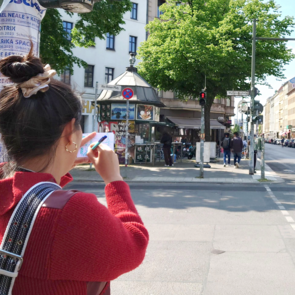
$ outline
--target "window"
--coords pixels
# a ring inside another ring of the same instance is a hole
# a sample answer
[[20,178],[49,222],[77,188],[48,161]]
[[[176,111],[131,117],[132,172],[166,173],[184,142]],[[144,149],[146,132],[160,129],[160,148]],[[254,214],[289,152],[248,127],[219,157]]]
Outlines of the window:
[[129,36],[129,52],[131,52],[136,53],[137,45],[137,37],[131,36]]
[[61,77],[61,81],[65,83],[65,84],[69,84],[70,86],[71,82],[71,76],[70,69],[68,68],[66,68],[63,73],[62,73],[60,77]]
[[84,85],[84,87],[93,87],[93,80],[94,66],[90,65],[89,64],[87,68],[85,68]]
[[115,37],[114,35],[110,35],[108,32],[106,36],[107,37],[106,48],[111,50],[115,50]]
[[137,18],[138,4],[136,3],[132,3],[131,15],[131,19],[137,20]]
[[164,13],[160,11],[159,8],[161,5],[165,3],[165,0],[158,0],[158,4],[157,15],[158,19],[160,16],[161,15]]
[[114,79],[114,68],[110,68],[106,67],[105,70],[105,82],[106,84],[110,82]]
[[63,28],[66,34],[65,35],[66,39],[70,41],[71,41],[71,32],[73,28],[73,23],[69,22],[63,21]]

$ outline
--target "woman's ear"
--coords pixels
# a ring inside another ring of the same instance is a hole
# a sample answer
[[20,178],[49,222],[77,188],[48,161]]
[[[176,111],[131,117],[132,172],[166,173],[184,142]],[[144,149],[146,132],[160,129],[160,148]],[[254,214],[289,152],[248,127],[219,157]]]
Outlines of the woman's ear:
[[76,119],[74,117],[72,120],[65,125],[62,135],[62,139],[63,137],[67,143],[72,144],[74,135],[73,134],[75,130],[75,123]]

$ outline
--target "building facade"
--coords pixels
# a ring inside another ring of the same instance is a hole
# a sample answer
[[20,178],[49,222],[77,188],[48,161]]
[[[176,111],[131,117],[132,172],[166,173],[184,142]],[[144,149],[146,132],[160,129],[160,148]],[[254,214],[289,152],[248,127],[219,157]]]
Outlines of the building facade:
[[[92,104],[95,98],[95,93],[96,81],[99,84],[106,84],[113,80],[124,72],[129,63],[129,52],[136,52],[141,42],[145,41],[146,37],[145,27],[147,22],[147,0],[132,0],[132,10],[125,13],[123,19],[125,23],[119,35],[115,36],[108,34],[105,37],[105,41],[95,37],[95,46],[86,48],[81,48],[77,47],[73,49],[73,54],[83,60],[88,64],[87,68],[79,67],[75,64],[73,75],[70,75],[69,69],[60,76],[61,80],[70,85],[81,95],[83,103],[83,115],[82,124],[83,132],[88,133],[97,129],[97,123],[93,121],[94,115],[94,107]],[[70,33],[78,19],[78,14],[69,15],[63,10],[58,10],[62,16],[63,24],[65,31],[69,33],[68,37],[70,41]],[[102,92],[99,88],[98,95]]]
[[[76,47],[73,51],[74,55],[84,60],[89,66],[85,69],[74,65],[74,73],[71,77],[69,71],[65,71],[60,79],[69,84],[80,93],[83,101],[83,117],[82,124],[83,132],[87,133],[97,129],[97,124],[94,120],[94,106],[92,103],[95,97],[95,91],[96,81],[100,84],[107,84],[124,73],[129,60],[129,52],[136,52],[141,42],[145,41],[148,36],[145,27],[148,21],[151,21],[160,16],[159,7],[166,1],[162,0],[134,0],[132,3],[132,11],[125,13],[123,18],[125,22],[124,29],[118,36],[106,35],[105,40],[95,39],[95,47],[81,48]],[[161,119],[164,120],[169,117],[172,122],[176,118],[191,119],[193,120],[201,117],[201,108],[197,100],[191,100],[184,102],[178,100],[174,93],[170,92],[157,91],[158,95],[165,107],[161,109]],[[214,141],[222,135],[216,130],[225,130],[224,124],[229,128],[231,124],[230,116],[234,116],[234,97],[215,100],[211,110],[211,122],[212,127],[211,134]],[[70,33],[78,19],[78,14],[70,16],[60,9],[63,20],[64,30],[69,33],[69,41],[70,39]],[[196,131],[193,141],[198,139],[198,134]],[[98,95],[102,92],[99,90]]]
[[295,78],[294,78],[284,83],[284,84],[277,90],[273,96],[268,99],[264,107],[264,123],[265,125],[264,130],[265,138],[274,139],[282,137],[291,138],[295,138]]

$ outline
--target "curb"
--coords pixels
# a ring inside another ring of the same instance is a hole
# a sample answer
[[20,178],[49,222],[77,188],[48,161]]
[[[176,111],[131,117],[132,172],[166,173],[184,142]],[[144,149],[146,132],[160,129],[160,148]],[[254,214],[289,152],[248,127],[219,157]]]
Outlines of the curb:
[[[269,179],[269,181],[261,182],[257,180],[259,179],[248,179],[238,178],[234,179],[222,178],[214,178],[216,179],[208,178],[202,178],[204,179],[196,178],[177,178],[179,179],[171,178],[156,178],[146,177],[148,178],[141,177],[137,177],[139,178],[129,179],[124,179],[125,182],[130,183],[205,183],[228,184],[258,184],[273,183],[277,183],[280,181]],[[88,182],[104,183],[104,180],[92,179],[87,178],[89,179],[74,178],[73,182],[81,182],[90,183]]]

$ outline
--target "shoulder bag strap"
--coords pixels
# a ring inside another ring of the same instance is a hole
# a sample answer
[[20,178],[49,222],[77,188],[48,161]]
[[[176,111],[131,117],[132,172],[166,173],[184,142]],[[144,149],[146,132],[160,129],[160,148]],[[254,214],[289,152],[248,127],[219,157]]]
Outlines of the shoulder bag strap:
[[56,190],[62,189],[61,187],[55,183],[51,182],[40,182],[29,189],[17,205],[10,219],[8,224],[0,246],[0,295],[11,295],[14,283],[23,262],[23,258],[28,241],[35,221],[38,213],[45,200]]

